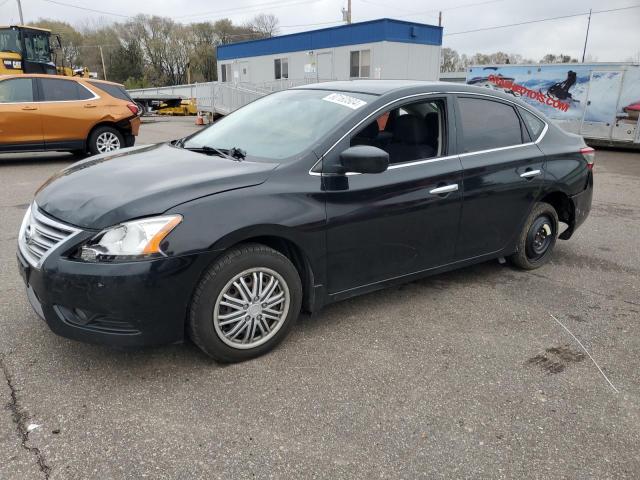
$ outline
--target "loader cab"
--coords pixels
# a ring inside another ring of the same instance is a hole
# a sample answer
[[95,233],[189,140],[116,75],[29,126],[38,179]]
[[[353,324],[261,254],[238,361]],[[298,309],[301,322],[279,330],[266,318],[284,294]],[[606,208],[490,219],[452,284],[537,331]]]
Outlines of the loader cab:
[[[0,27],[0,74],[33,73],[57,74],[51,40],[51,31],[34,27],[14,26],[8,27]],[[59,37],[53,36],[60,44]]]

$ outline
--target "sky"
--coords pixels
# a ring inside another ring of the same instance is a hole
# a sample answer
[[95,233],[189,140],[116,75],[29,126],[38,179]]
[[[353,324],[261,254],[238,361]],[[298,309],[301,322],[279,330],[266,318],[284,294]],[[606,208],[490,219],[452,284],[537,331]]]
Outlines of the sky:
[[[502,51],[538,60],[547,53],[564,54],[581,59],[587,25],[587,15],[484,31],[464,33],[470,30],[588,12],[591,7],[595,11],[640,5],[640,0],[447,0],[352,0],[352,22],[356,22],[386,17],[438,25],[438,11],[442,9],[444,33],[443,46],[468,54]],[[139,13],[162,15],[183,23],[229,18],[235,23],[242,23],[259,13],[271,13],[279,17],[281,34],[292,33],[343,24],[341,9],[346,6],[347,0],[113,0],[107,1],[73,0],[21,0],[26,24],[43,17],[66,21],[77,27],[92,26],[124,20]],[[632,60],[640,63],[640,8],[635,8],[592,15],[586,61],[615,62]],[[19,23],[17,0],[0,0],[0,25]],[[67,5],[74,5],[85,8],[74,8]],[[87,9],[100,10],[104,12],[94,12]]]

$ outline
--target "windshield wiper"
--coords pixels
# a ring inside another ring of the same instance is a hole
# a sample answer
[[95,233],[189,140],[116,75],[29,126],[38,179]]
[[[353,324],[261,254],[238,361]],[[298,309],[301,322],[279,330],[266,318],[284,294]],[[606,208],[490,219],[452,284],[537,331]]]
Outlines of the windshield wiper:
[[233,147],[229,149],[225,149],[213,147],[206,145],[199,147],[185,147],[186,137],[169,142],[173,145],[179,148],[184,148],[188,150],[208,154],[213,154],[236,161],[240,161],[246,158],[246,151],[236,147]]

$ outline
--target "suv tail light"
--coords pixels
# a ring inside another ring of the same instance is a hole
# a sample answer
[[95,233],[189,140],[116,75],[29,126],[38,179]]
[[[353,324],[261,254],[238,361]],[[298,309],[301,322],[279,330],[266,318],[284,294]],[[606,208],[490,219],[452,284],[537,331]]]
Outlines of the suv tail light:
[[137,105],[133,103],[128,103],[127,106],[131,112],[135,115],[137,115],[139,110]]
[[587,164],[587,168],[592,171],[594,166],[595,160],[595,151],[593,148],[589,147],[585,147],[579,150]]

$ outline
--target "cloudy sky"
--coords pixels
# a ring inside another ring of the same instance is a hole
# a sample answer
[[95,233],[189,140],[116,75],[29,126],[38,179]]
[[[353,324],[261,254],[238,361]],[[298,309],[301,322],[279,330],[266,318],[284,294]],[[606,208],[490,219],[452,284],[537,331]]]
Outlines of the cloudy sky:
[[[468,54],[501,51],[520,54],[537,60],[548,52],[567,54],[581,58],[587,23],[586,15],[504,28],[468,33],[459,33],[476,29],[584,13],[592,7],[594,11],[622,8],[640,4],[640,0],[539,0],[533,1],[513,0],[353,0],[353,22],[385,17],[436,24],[439,10],[443,10],[444,45]],[[282,34],[341,24],[341,8],[346,6],[347,0],[112,0],[107,1],[73,0],[22,0],[25,23],[45,17],[68,21],[77,26],[93,25],[123,20],[138,13],[164,15],[185,23],[192,21],[213,20],[227,17],[241,24],[259,12],[272,13],[279,18]],[[640,8],[593,14],[586,58],[596,61],[640,61]],[[18,23],[17,0],[0,0],[0,24]],[[92,12],[87,9],[102,10],[108,13]],[[67,5],[75,5],[86,9],[74,8]]]

